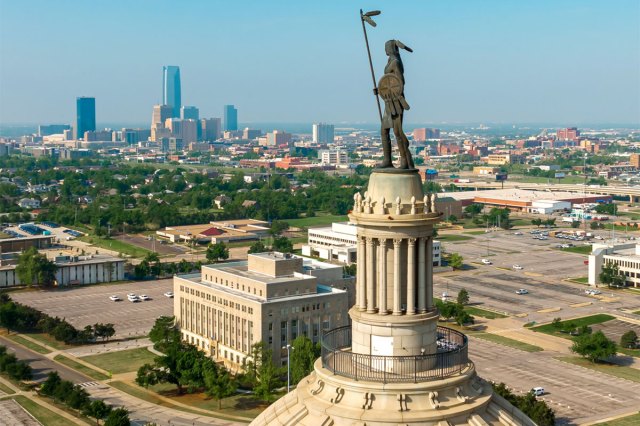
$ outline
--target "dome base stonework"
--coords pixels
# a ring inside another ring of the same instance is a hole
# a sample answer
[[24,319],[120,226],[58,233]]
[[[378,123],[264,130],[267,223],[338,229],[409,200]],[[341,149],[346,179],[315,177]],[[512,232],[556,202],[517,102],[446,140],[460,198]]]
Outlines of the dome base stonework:
[[336,375],[324,368],[319,359],[315,365],[315,371],[301,381],[296,389],[275,402],[250,424],[256,426],[268,425],[335,426],[392,426],[463,425],[467,424],[479,426],[488,424],[521,425],[534,426],[533,422],[503,399],[493,393],[491,385],[478,377],[472,362],[458,375],[444,379],[417,383],[383,383],[354,380]]

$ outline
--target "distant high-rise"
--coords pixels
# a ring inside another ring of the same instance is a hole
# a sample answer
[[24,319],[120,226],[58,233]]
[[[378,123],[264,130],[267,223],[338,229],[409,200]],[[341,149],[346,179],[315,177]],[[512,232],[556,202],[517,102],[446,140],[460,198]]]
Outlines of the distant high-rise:
[[413,130],[413,140],[416,142],[424,142],[429,139],[440,139],[440,129],[434,128],[417,128]]
[[237,109],[232,105],[224,105],[224,129],[227,131],[234,131],[238,130]]
[[180,118],[185,119],[192,119],[198,121],[199,119],[199,110],[197,107],[193,106],[183,106],[181,109],[180,114]]
[[172,117],[172,107],[169,105],[154,105],[153,110],[151,127],[154,128],[163,127],[166,120]]
[[329,144],[334,142],[334,125],[327,124],[323,123],[313,123],[313,142],[318,143],[325,144]]
[[163,104],[172,106],[172,117],[178,118],[180,117],[181,101],[181,93],[180,70],[178,66],[163,66]]
[[86,131],[96,131],[95,99],[92,97],[78,97],[76,102],[77,106],[77,114],[74,138],[78,139],[83,137]]
[[580,135],[580,131],[575,127],[569,127],[571,128],[558,129],[556,135],[557,139],[560,140],[572,140],[574,141],[578,139]]
[[211,118],[209,119],[200,119],[200,139],[204,141],[215,141],[221,137],[221,118]]

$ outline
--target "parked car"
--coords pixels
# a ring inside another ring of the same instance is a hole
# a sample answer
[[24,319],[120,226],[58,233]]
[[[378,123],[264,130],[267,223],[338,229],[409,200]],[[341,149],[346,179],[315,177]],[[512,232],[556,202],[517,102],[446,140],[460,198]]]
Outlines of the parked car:
[[123,300],[118,296],[116,295],[111,295],[109,298],[110,300],[115,302]]
[[144,294],[139,296],[139,299],[143,301],[147,301],[150,300],[150,297],[146,295],[145,296]]
[[493,263],[490,260],[486,259],[482,259],[481,262],[482,263],[486,265],[490,265]]
[[174,297],[174,293],[170,291],[166,292],[165,291],[164,296],[165,296],[169,298],[173,298]]
[[522,266],[518,264],[514,264],[513,267],[514,270],[523,270],[523,267]]
[[524,289],[520,289],[516,291],[516,294],[520,295],[524,295],[529,293],[528,290]]
[[541,396],[545,394],[545,392],[544,388],[540,387],[533,387],[530,392],[533,393],[534,396]]

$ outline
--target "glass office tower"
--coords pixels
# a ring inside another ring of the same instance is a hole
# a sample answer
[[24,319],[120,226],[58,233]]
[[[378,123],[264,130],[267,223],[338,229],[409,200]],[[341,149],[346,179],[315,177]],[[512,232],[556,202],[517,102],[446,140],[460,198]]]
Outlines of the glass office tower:
[[86,131],[96,131],[95,104],[95,97],[77,97],[77,115],[75,131],[75,139],[83,138]]
[[163,104],[172,106],[172,117],[180,118],[181,100],[181,94],[180,71],[179,66],[163,66]]
[[238,130],[237,109],[232,105],[224,105],[224,123],[226,131],[234,131]]

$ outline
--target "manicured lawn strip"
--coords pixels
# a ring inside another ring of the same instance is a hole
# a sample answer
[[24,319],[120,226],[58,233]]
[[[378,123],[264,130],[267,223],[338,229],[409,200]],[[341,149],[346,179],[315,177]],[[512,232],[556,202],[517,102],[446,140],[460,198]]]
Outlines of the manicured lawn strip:
[[152,363],[157,356],[145,348],[137,348],[135,349],[125,350],[82,357],[82,360],[95,365],[114,374],[136,371],[143,365],[147,363]]
[[588,284],[588,277],[578,277],[576,278],[569,278],[568,281],[569,281],[581,284]]
[[507,316],[499,313],[471,306],[467,306],[463,309],[472,316],[478,316],[490,319],[502,318],[506,318]]
[[607,374],[620,378],[629,380],[640,383],[640,370],[634,368],[612,364],[596,363],[592,363],[585,359],[577,357],[557,357],[558,360]]
[[95,236],[84,236],[79,238],[80,240],[105,249],[116,251],[120,253],[134,257],[143,257],[152,252],[144,248],[135,246],[131,244],[115,239],[108,239]]
[[606,314],[597,314],[580,318],[578,318],[565,320],[560,322],[560,327],[557,328],[551,323],[530,328],[531,330],[548,334],[569,339],[572,337],[567,333],[560,332],[564,325],[571,323],[575,324],[576,328],[580,328],[584,325],[590,325],[602,323],[616,318]]
[[15,392],[14,390],[4,384],[5,383],[0,382],[0,391],[1,391],[8,395],[14,394]]
[[478,332],[470,332],[469,335],[485,340],[528,352],[535,352],[544,351],[541,347],[518,341],[507,337],[495,334],[490,333]]
[[640,413],[636,413],[628,416],[619,418],[614,420],[607,421],[596,424],[592,426],[637,426],[640,422]]
[[577,246],[566,248],[559,249],[566,252],[570,252],[579,254],[588,255],[590,254],[592,250],[592,246],[590,245],[579,245],[581,246]]
[[32,400],[21,395],[17,395],[11,399],[13,399],[41,423],[47,426],[69,426],[69,420],[48,409]]
[[62,355],[55,355],[54,360],[63,364],[75,370],[92,378],[96,380],[104,380],[109,379],[109,377],[100,372],[96,371]]
[[618,343],[620,342],[615,342],[618,344],[617,349],[618,352],[628,356],[636,357],[640,357],[640,349],[630,349],[621,347]]
[[30,341],[19,335],[8,335],[6,337],[17,343],[30,349],[41,354],[47,354],[51,352],[51,351],[47,349],[42,346]]
[[301,228],[308,227],[325,225],[329,225],[334,222],[345,222],[349,220],[347,215],[327,215],[323,216],[319,215],[317,216],[308,218],[290,219],[284,219],[283,221],[288,223],[292,227],[296,227]]
[[447,242],[466,241],[471,240],[474,238],[469,236],[456,234],[445,234],[443,235],[439,235],[435,240]]
[[[225,418],[231,420],[231,418],[224,416],[224,414],[217,412],[213,412],[209,415],[195,410],[191,410],[171,403],[157,396],[153,392],[149,392],[142,388],[120,381],[111,381],[109,385],[126,393],[140,399],[157,405],[171,408],[182,411],[203,416]],[[240,413],[236,410],[232,415],[239,415]],[[249,423],[251,419],[247,419],[247,423]],[[239,420],[235,419],[233,420],[237,421]]]
[[486,233],[485,230],[478,230],[474,231],[466,231],[462,232],[465,234],[474,235],[481,235]]
[[56,340],[51,336],[47,334],[43,333],[23,333],[30,337],[48,346],[58,350],[64,350],[73,348],[79,345],[69,345],[62,342]]

